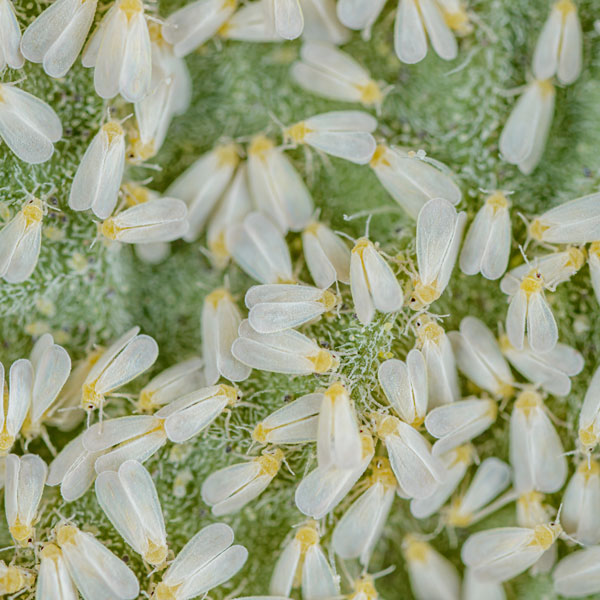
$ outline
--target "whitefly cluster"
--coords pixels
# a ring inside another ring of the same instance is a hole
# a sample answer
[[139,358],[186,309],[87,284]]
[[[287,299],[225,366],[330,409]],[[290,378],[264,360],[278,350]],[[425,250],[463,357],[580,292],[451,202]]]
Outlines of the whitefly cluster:
[[[515,526],[477,531],[462,545],[463,574],[435,549],[434,537],[415,530],[403,537],[402,552],[414,595],[420,600],[505,598],[503,583],[525,571],[552,572],[555,592],[569,598],[600,592],[600,466],[593,456],[600,439],[600,370],[592,377],[580,414],[577,438],[565,449],[544,399],[567,396],[584,363],[579,352],[560,342],[560,328],[551,308],[550,296],[588,262],[594,291],[600,300],[600,195],[592,194],[560,205],[530,220],[525,244],[536,248],[531,257],[514,251],[510,192],[491,191],[470,224],[461,208],[462,192],[450,170],[421,152],[391,145],[379,134],[376,116],[389,90],[340,47],[356,28],[367,40],[386,0],[258,0],[238,7],[235,0],[192,1],[162,22],[142,0],[115,0],[89,37],[95,18],[97,0],[56,0],[22,33],[10,0],[0,0],[0,64],[18,70],[27,60],[41,64],[48,77],[63,78],[81,54],[82,66],[94,69],[94,87],[99,97],[133,103],[134,119],[118,120],[110,109],[80,161],[69,190],[68,207],[97,218],[99,235],[116,242],[134,244],[140,256],[151,262],[162,260],[176,238],[192,244],[204,235],[208,254],[217,269],[234,262],[256,283],[246,291],[242,307],[225,285],[204,297],[201,354],[165,369],[144,386],[128,415],[106,419],[104,408],[125,386],[152,367],[160,351],[154,339],[134,328],[106,347],[97,347],[72,370],[69,354],[46,333],[28,356],[0,369],[4,392],[0,408],[0,447],[4,460],[5,516],[15,546],[36,548],[35,569],[0,562],[0,595],[34,588],[37,600],[120,599],[184,600],[201,596],[235,576],[249,556],[228,525],[216,522],[199,530],[177,554],[170,548],[157,487],[143,464],[166,444],[180,444],[203,434],[217,418],[243,404],[241,386],[254,370],[311,378],[316,387],[253,424],[251,456],[210,474],[201,484],[201,497],[216,518],[241,511],[269,487],[295,445],[315,446],[316,465],[298,480],[294,497],[299,522],[278,553],[267,594],[272,598],[375,600],[379,597],[368,565],[395,503],[405,502],[416,521],[437,515],[444,527],[467,528],[510,503],[515,507]],[[312,115],[282,128],[280,139],[259,131],[241,141],[223,140],[179,175],[164,196],[127,177],[127,167],[155,156],[166,138],[172,117],[187,110],[192,86],[183,57],[217,35],[226,40],[273,42],[303,37],[299,56],[289,75],[303,89],[326,98],[360,104],[362,108]],[[285,150],[300,146],[372,170],[391,196],[416,223],[414,242],[403,255],[387,255],[369,233],[355,240],[318,219],[310,192]],[[582,71],[582,34],[574,2],[560,0],[553,5],[535,48],[531,80],[516,104],[500,138],[500,154],[527,175],[540,161],[553,114],[554,84],[571,85]],[[322,319],[337,320],[349,300],[359,326],[368,327],[382,312],[387,325],[403,314],[408,325],[401,334],[414,345],[404,356],[385,355],[364,403],[346,372],[344,353],[317,343],[307,327]],[[394,47],[399,60],[411,64],[424,59],[430,46],[442,59],[453,60],[459,53],[457,37],[470,35],[477,20],[458,0],[400,0],[394,20]],[[0,84],[0,138],[20,160],[34,164],[49,160],[63,126],[51,106],[13,84]],[[56,486],[67,503],[92,491],[115,529],[155,574],[145,591],[132,570],[81,524],[61,516],[50,531],[38,532],[45,486]],[[497,280],[508,301],[505,319],[497,334],[475,316],[464,317],[457,331],[446,332],[430,305],[443,296],[457,264],[463,274]],[[0,275],[9,283],[25,282],[35,268],[41,246],[45,201],[31,196],[0,232]],[[494,427],[502,410],[509,419],[509,465],[494,456],[478,461],[476,438]],[[83,430],[56,454],[47,427],[73,431],[87,417]],[[288,234],[299,237],[309,282],[301,280],[288,246]],[[26,448],[39,435],[56,456],[49,466]],[[583,547],[556,563],[556,540]],[[336,569],[352,562],[359,565],[357,578],[342,582]],[[458,371],[470,382],[471,396],[461,394]],[[546,495],[563,493],[558,511]],[[577,465],[568,483],[568,460]],[[519,265],[507,272],[511,256]]]

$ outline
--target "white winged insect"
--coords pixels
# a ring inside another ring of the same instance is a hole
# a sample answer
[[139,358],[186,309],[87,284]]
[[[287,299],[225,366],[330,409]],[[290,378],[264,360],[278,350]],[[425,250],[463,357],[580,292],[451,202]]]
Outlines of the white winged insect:
[[318,419],[317,444],[317,459],[320,467],[336,466],[341,469],[354,469],[361,465],[362,459],[362,446],[356,414],[352,405],[348,391],[342,383],[336,382],[329,387],[324,393]]
[[528,175],[535,169],[543,154],[553,117],[555,97],[555,89],[550,80],[536,80],[528,84],[513,109],[505,125],[500,138],[499,146],[501,155],[508,163],[516,165],[523,174]]
[[573,598],[592,597],[600,593],[600,546],[593,546],[572,553],[561,559],[554,570],[553,575],[554,591],[562,597]]
[[412,534],[407,534],[402,541],[402,552],[405,559],[412,591],[416,600],[458,600],[460,595],[460,578],[454,565],[434,549],[431,545]]
[[363,39],[370,40],[372,26],[377,19],[384,7],[386,0],[338,0],[337,5],[337,15],[341,23],[347,27],[354,30],[362,30]]
[[490,195],[476,215],[466,234],[459,261],[460,268],[466,275],[474,275],[480,272],[486,279],[495,280],[502,276],[506,270],[510,254],[511,238],[510,204],[503,192],[497,191]]
[[548,416],[541,395],[533,390],[525,390],[519,394],[512,411],[510,422],[509,444],[510,462],[514,471],[514,487],[520,493],[531,491],[540,491],[546,493],[554,493],[562,487],[567,477],[567,465],[561,441]]
[[246,561],[248,554],[246,548],[240,545],[232,545],[234,540],[234,532],[229,526],[221,523],[216,523],[205,527],[189,540],[169,566],[151,596],[152,600],[187,600],[205,595],[208,591],[226,582],[240,570]]
[[263,214],[258,212],[250,212],[241,223],[236,224],[227,231],[226,238],[227,247],[236,263],[250,276],[262,283],[288,283],[293,282],[291,259],[286,242],[277,226]]
[[166,369],[153,378],[140,392],[137,407],[141,412],[152,412],[180,397],[197,389],[205,386],[204,363],[199,357],[193,357],[189,359],[176,364]]
[[365,69],[349,55],[338,49],[335,45],[319,42],[307,42],[302,47],[300,53],[300,61],[295,62],[291,68],[292,78],[303,88],[318,95],[329,99],[360,103],[367,107],[380,107],[383,100],[383,93],[379,86]]
[[202,347],[205,364],[204,372],[207,385],[214,385],[221,376],[232,381],[242,381],[248,378],[251,369],[236,359],[232,353],[232,344],[238,336],[238,331],[242,318],[239,310],[231,294],[225,288],[218,288],[205,297],[202,312]]
[[427,369],[425,359],[421,351],[414,349],[407,354],[406,362],[396,359],[389,359],[380,364],[378,371],[378,379],[386,397],[394,410],[402,420],[414,427],[420,426],[425,419],[428,405],[428,388]]
[[294,375],[322,374],[335,369],[338,365],[338,361],[332,352],[320,346],[313,340],[295,330],[290,329],[276,333],[262,334],[253,330],[248,321],[243,320],[239,329],[239,337],[233,342],[232,349],[233,356],[244,364],[254,369]]
[[320,538],[317,523],[310,521],[298,529],[294,537],[282,551],[275,565],[270,584],[270,594],[289,596],[292,589],[301,585],[303,598],[307,600],[317,600],[321,598],[330,598],[339,596],[339,586],[338,579],[331,567],[320,545]]
[[442,327],[427,315],[423,314],[415,322],[415,331],[417,336],[416,347],[422,351],[427,366],[428,380],[428,390],[429,394],[428,405],[431,408],[456,401],[459,397],[459,391],[455,360],[452,347],[449,339]]
[[558,342],[558,328],[553,314],[544,294],[546,282],[541,271],[536,268],[532,268],[522,276],[515,290],[511,295],[505,323],[507,336],[512,346],[519,350],[524,349],[525,339],[525,331],[527,331],[527,341],[531,349],[537,353],[551,352]]
[[106,471],[99,474],[95,484],[96,496],[100,505],[111,522],[126,542],[151,565],[158,566],[164,564],[168,553],[168,549],[163,515],[155,485],[148,471],[136,460],[129,460],[121,464],[117,471]]
[[566,532],[578,541],[585,545],[591,545],[600,543],[600,517],[597,508],[600,503],[600,465],[597,461],[590,458],[581,462],[568,483],[562,500],[561,523]]
[[[97,474],[107,471],[118,471],[121,464],[128,460],[136,460],[143,463],[163,446],[167,441],[166,427],[165,420],[151,415],[131,415],[107,420],[96,424],[86,430],[81,439],[81,446],[92,458],[83,454],[82,480],[87,482],[88,477],[91,483]],[[78,473],[72,473],[72,485],[78,486],[79,482],[74,481]],[[61,485],[61,493],[65,487],[64,479]],[[88,471],[90,461],[93,468]],[[71,474],[72,467],[67,473]]]
[[563,532],[559,523],[551,522],[546,524],[538,525],[532,528],[526,527],[504,527],[480,531],[470,536],[463,545],[461,555],[464,564],[473,570],[474,576],[490,581],[500,582],[509,580],[526,570],[537,562]]
[[[14,594],[23,590],[27,589],[31,590],[34,580],[34,576],[29,570],[15,565],[8,565],[2,560],[0,560],[0,594],[4,595],[9,594]],[[65,598],[64,600],[71,600],[69,597],[69,599]]]
[[110,99],[119,94],[128,102],[139,102],[149,93],[152,73],[152,58],[150,37],[142,0],[116,0],[92,35],[82,55],[82,63],[84,67],[94,67],[94,80],[95,90],[101,98]]
[[8,453],[20,432],[32,402],[34,378],[34,372],[31,362],[26,359],[20,359],[12,363],[9,373],[8,391],[4,379],[4,367],[0,362],[0,387],[3,397],[0,403],[0,455]]
[[438,486],[432,494],[426,498],[420,499],[412,499],[410,503],[410,510],[412,515],[419,519],[428,518],[437,512],[446,502],[450,497],[464,477],[468,468],[473,462],[475,455],[474,448],[467,444],[454,449],[441,456],[440,459],[446,471],[446,477],[444,482]]
[[454,497],[444,516],[444,520],[448,525],[456,527],[467,527],[481,520],[500,507],[497,503],[490,504],[497,496],[507,488],[511,481],[511,468],[505,463],[493,456],[482,461],[466,491]]
[[517,350],[510,342],[507,335],[501,335],[500,340],[500,346],[504,355],[515,369],[531,382],[539,386],[550,394],[557,396],[567,396],[571,389],[571,377],[580,373],[584,366],[584,360],[581,354],[573,348],[565,344],[558,342],[551,351],[543,353],[535,353],[525,340],[522,350]]
[[92,24],[96,12],[97,0],[57,0],[42,12],[25,30],[21,43],[21,50],[25,58],[33,63],[42,63],[45,73],[52,77],[59,78],[64,77],[73,65],[83,46]]
[[425,426],[428,432],[437,439],[432,450],[434,455],[439,456],[460,445],[473,439],[491,427],[496,420],[498,412],[496,400],[488,399],[468,398],[437,407],[430,411],[425,419]]
[[[541,256],[536,256],[534,260],[535,268],[541,273],[544,280],[544,284],[547,289],[554,291],[558,285],[569,280],[573,276],[584,266],[586,257],[583,250],[576,247],[567,247],[566,249]],[[521,279],[531,271],[531,264],[524,263],[509,271],[502,279],[500,285],[501,290],[508,295],[514,295],[518,290]]]
[[219,145],[199,158],[179,176],[166,190],[165,195],[183,200],[188,206],[190,229],[185,237],[186,241],[194,241],[203,230],[208,218],[230,183],[233,177],[239,161],[239,149],[236,144],[228,143]]
[[376,414],[373,417],[375,423],[377,436],[382,440],[386,447],[391,466],[403,497],[423,499],[431,496],[436,490],[437,486],[443,483],[446,477],[446,471],[440,459],[432,454],[429,442],[414,428],[395,417]]
[[457,213],[452,203],[442,198],[434,198],[426,203],[420,211],[417,220],[417,228],[416,237],[418,274],[413,281],[413,291],[408,304],[412,309],[417,310],[427,306],[439,298],[447,286],[456,261],[466,220],[466,212]]
[[65,563],[69,574],[82,596],[88,600],[100,600],[107,597],[116,600],[133,600],[139,596],[139,584],[136,576],[125,563],[111,552],[91,534],[82,531],[72,524],[62,523],[54,530],[56,544]]
[[197,0],[186,5],[169,16],[163,28],[163,36],[173,47],[176,56],[181,57],[185,56],[213,37],[233,14],[237,6],[237,0]]
[[284,455],[280,449],[262,451],[262,455],[253,459],[217,470],[207,477],[201,485],[201,494],[203,501],[211,507],[213,515],[218,516],[234,513],[259,496],[267,487],[279,471]]
[[252,140],[248,149],[248,180],[252,196],[258,210],[273,220],[284,234],[289,230],[298,231],[304,228],[309,222],[314,209],[312,198],[308,189],[298,173],[281,148],[277,147],[270,139],[263,135],[257,135]]
[[376,143],[372,133],[377,127],[377,120],[368,113],[361,111],[333,111],[316,115],[293,125],[284,131],[284,138],[295,145],[305,144],[325,153],[361,165],[369,163],[376,149]]
[[561,83],[567,85],[573,83],[580,75],[582,64],[582,31],[575,3],[571,0],[558,0],[552,7],[549,17],[544,25],[536,44],[533,60],[533,74],[538,79],[551,79],[555,74]]
[[475,317],[467,316],[460,322],[460,331],[449,332],[448,337],[451,343],[458,368],[469,380],[498,398],[509,398],[514,392],[514,379],[509,366],[504,358],[500,345],[488,327],[480,320]]
[[36,586],[36,600],[78,600],[79,596],[75,584],[68,571],[66,562],[60,549],[56,544],[52,543],[44,544],[39,554],[40,561]]
[[534,219],[529,226],[529,234],[533,240],[541,243],[556,244],[578,244],[591,243],[600,239],[600,193],[596,192],[561,204],[553,208]]
[[270,414],[256,425],[252,433],[252,439],[261,444],[295,444],[311,442],[317,442],[318,419],[323,399],[323,394],[318,392],[302,396]]
[[60,393],[68,378],[71,370],[71,360],[67,352],[62,346],[55,344],[52,335],[47,333],[41,336],[33,347],[30,358],[34,373],[34,378],[32,394],[32,402],[22,427],[22,431],[25,437],[30,439],[39,435],[44,435],[44,428],[46,416],[53,411],[56,398]]
[[100,226],[101,233],[109,240],[133,244],[144,244],[174,241],[180,238],[188,231],[189,227],[187,206],[184,202],[176,198],[158,197],[130,207],[105,220]]
[[461,191],[449,174],[440,168],[440,164],[424,157],[422,151],[416,152],[379,143],[369,163],[380,182],[393,198],[413,219],[417,219],[419,212],[428,201],[437,198],[442,198],[456,205],[462,198]]
[[91,452],[86,450],[83,444],[83,432],[67,444],[50,464],[46,484],[50,487],[60,485],[61,496],[68,502],[78,499],[88,490],[96,477],[95,462],[104,452]]
[[350,284],[355,310],[359,321],[364,325],[368,325],[372,320],[376,310],[386,313],[398,312],[402,307],[404,298],[402,289],[394,273],[385,259],[373,243],[366,236],[356,242],[351,252],[350,269]]
[[101,356],[89,372],[83,384],[81,406],[88,411],[103,407],[107,397],[119,388],[135,378],[151,367],[154,363],[158,355],[158,345],[153,338],[145,334],[139,335],[140,327],[133,327],[114,342]]
[[418,63],[425,58],[428,50],[428,39],[438,56],[445,60],[453,60],[457,56],[458,48],[455,36],[445,20],[444,15],[436,0],[400,0],[397,11],[394,30],[394,45],[396,54],[401,61],[408,64]]
[[348,509],[337,523],[333,533],[332,542],[333,549],[337,555],[344,559],[358,558],[363,567],[367,567],[374,548],[380,538],[394,499],[397,486],[395,477],[390,467],[389,461],[383,457],[375,457],[371,464],[371,473],[368,478],[368,487]]
[[260,333],[273,333],[297,327],[305,323],[316,320],[324,314],[334,310],[340,300],[331,292],[310,286],[295,284],[266,284],[250,287],[246,293],[245,298],[245,306],[249,309],[248,320],[253,329]]
[[20,457],[10,453],[6,458],[5,488],[4,497],[6,518],[11,536],[19,546],[26,546],[32,543],[35,537],[35,531],[34,527],[39,517],[39,504],[43,493],[48,471],[47,465],[38,455],[28,454]]
[[7,283],[21,283],[31,276],[37,264],[41,247],[42,231],[42,223],[45,211],[43,202],[36,198],[29,199],[18,213],[0,231],[0,275]]
[[24,63],[24,58],[20,49],[21,33],[11,0],[0,0],[0,29],[2,32],[2,38],[0,41],[0,71],[4,71],[7,66],[13,69],[20,69]]
[[263,4],[267,21],[271,30],[274,30],[280,38],[290,40],[298,38],[303,33],[304,27],[304,16],[300,0],[265,0]]
[[335,465],[324,467],[319,466],[308,474],[300,483],[296,489],[295,498],[296,505],[302,513],[315,519],[320,519],[331,512],[345,497],[368,467],[374,454],[374,444],[372,436],[367,432],[361,433],[362,457],[361,463],[357,467],[349,469],[341,469]]
[[125,133],[120,123],[116,121],[107,121],[94,137],[84,153],[73,180],[68,202],[70,208],[76,211],[81,211],[91,209],[95,215],[101,219],[106,219],[111,215],[117,203],[119,191],[122,181],[125,162]]
[[206,233],[207,245],[213,260],[218,268],[224,268],[231,257],[231,251],[227,242],[229,230],[242,222],[246,216],[253,208],[253,204],[249,188],[246,164],[240,164],[230,184],[212,215],[208,224]]
[[[324,224],[317,222],[311,222],[302,233],[302,240],[304,257],[309,271],[314,282],[320,289],[326,289],[330,287],[337,281],[346,284],[350,282],[350,273],[351,253],[343,240]],[[600,291],[597,296],[600,298]]]
[[594,449],[600,441],[600,367],[598,367],[591,379],[579,414],[578,431],[578,438],[580,447],[582,451],[589,455]]
[[211,424],[220,414],[230,407],[237,405],[240,399],[240,393],[237,388],[223,384],[202,388],[185,395],[161,408],[154,416],[164,421],[164,429],[167,437],[172,441],[178,443],[184,442],[196,435]]
[[158,23],[150,22],[149,27],[152,57],[152,75],[149,93],[142,99],[134,104],[137,130],[130,132],[129,143],[128,160],[133,163],[143,162],[156,155],[163,144],[172,118],[185,112],[190,104],[192,92],[192,82],[184,60],[175,56],[172,46],[162,37],[162,28]]
[[61,121],[53,109],[46,103],[35,96],[24,91],[9,83],[0,84],[0,138],[19,159],[31,164],[37,164],[45,162],[54,154],[54,144],[60,140],[63,132]]

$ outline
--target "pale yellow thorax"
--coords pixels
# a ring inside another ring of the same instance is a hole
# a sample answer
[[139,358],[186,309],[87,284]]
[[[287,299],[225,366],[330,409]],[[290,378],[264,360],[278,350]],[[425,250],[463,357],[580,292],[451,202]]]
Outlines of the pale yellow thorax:
[[519,394],[515,403],[515,408],[523,412],[526,417],[528,417],[535,411],[542,407],[543,403],[541,395],[537,392],[532,390],[526,390]]
[[301,144],[305,143],[305,137],[313,131],[302,121],[292,126],[285,131],[284,137],[291,140],[297,144]]
[[356,86],[360,93],[360,100],[362,104],[368,105],[372,105],[379,104],[382,99],[382,94],[380,89],[378,85],[374,81],[370,81],[364,84]]
[[370,164],[371,168],[376,168],[380,166],[385,166],[389,167],[390,163],[387,157],[387,147],[381,144],[377,145],[376,149],[371,159]]

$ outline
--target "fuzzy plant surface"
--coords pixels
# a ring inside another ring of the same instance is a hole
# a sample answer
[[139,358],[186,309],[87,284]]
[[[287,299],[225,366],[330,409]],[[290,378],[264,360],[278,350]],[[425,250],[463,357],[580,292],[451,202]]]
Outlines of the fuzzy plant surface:
[[[0,144],[0,218],[7,222],[32,194],[47,201],[41,256],[35,272],[24,284],[0,284],[0,357],[4,365],[28,355],[36,338],[48,331],[77,361],[96,344],[105,344],[136,324],[157,340],[161,352],[153,368],[126,388],[133,398],[147,380],[162,369],[201,352],[201,313],[205,295],[225,283],[242,308],[244,293],[253,282],[234,264],[218,271],[206,257],[205,240],[172,243],[170,256],[157,266],[142,262],[130,246],[102,241],[89,212],[74,213],[67,204],[71,182],[84,151],[107,114],[109,105],[123,118],[132,108],[121,102],[104,102],[94,93],[93,73],[78,61],[65,78],[54,80],[29,61],[20,71],[5,70],[2,82],[22,80],[21,87],[48,102],[61,118],[65,132],[51,160],[41,165],[25,165]],[[377,135],[389,142],[419,150],[449,166],[464,195],[460,207],[472,218],[491,189],[511,191],[513,242],[511,266],[523,261],[517,245],[525,242],[526,229],[518,213],[528,218],[556,204],[597,190],[600,179],[600,43],[594,21],[600,13],[600,0],[580,0],[578,7],[584,33],[584,70],[575,85],[557,89],[556,110],[547,148],[539,167],[526,177],[499,156],[498,140],[520,87],[528,81],[534,44],[550,8],[547,0],[470,0],[473,32],[460,39],[458,59],[445,63],[432,52],[418,65],[402,65],[394,54],[392,34],[397,1],[390,0],[367,42],[356,31],[343,49],[368,68],[374,79],[386,82],[390,88],[381,110]],[[170,548],[176,554],[196,531],[216,520],[200,497],[201,483],[215,470],[261,452],[250,438],[254,424],[289,400],[327,385],[340,376],[348,385],[360,416],[386,403],[377,383],[377,365],[391,355],[402,359],[414,343],[408,308],[395,315],[379,315],[364,328],[354,314],[348,286],[342,286],[343,305],[340,313],[301,330],[340,353],[341,363],[337,375],[294,377],[255,371],[240,386],[247,406],[237,407],[187,444],[165,446],[146,463],[156,483],[164,514]],[[288,74],[301,42],[254,44],[214,39],[186,58],[194,85],[190,110],[173,121],[163,148],[146,166],[129,167],[126,176],[161,192],[191,163],[221,140],[235,139],[244,144],[254,133],[265,132],[281,141],[280,123],[289,124],[323,111],[359,107],[318,98],[295,85]],[[414,252],[415,224],[389,196],[369,168],[299,150],[287,152],[309,187],[322,221],[353,238],[362,236],[369,216],[369,234],[395,262],[400,281],[407,287]],[[285,448],[286,463],[263,494],[236,514],[218,519],[233,526],[237,542],[249,548],[248,562],[232,581],[208,593],[214,600],[234,595],[267,594],[272,568],[293,527],[306,520],[294,505],[294,491],[301,478],[317,464],[314,444]],[[577,348],[585,358],[585,370],[574,379],[572,392],[564,399],[548,397],[547,406],[561,423],[557,428],[566,450],[575,449],[578,413],[590,377],[598,362],[600,339],[599,309],[586,268],[548,297],[559,326],[560,340]],[[61,517],[71,518],[79,527],[95,533],[116,555],[126,560],[147,592],[161,575],[151,573],[110,524],[90,490],[77,502],[64,503],[57,488],[46,488],[36,538],[44,542]],[[376,582],[381,597],[390,600],[413,598],[400,546],[406,532],[435,532],[440,516],[420,521],[411,516],[407,502],[397,497],[370,566],[370,572],[396,567]],[[506,315],[507,301],[497,282],[464,275],[456,268],[447,291],[430,311],[443,316],[445,331],[456,329],[463,317],[473,314],[495,331]],[[472,528],[439,531],[430,543],[461,570],[460,546],[472,531],[516,523],[513,503]],[[505,584],[509,599],[555,599],[550,575],[523,575]],[[508,461],[508,404],[493,427],[475,441],[480,458],[495,456]],[[16,7],[22,30],[47,6],[41,0],[17,0]],[[34,550],[8,548],[0,557],[35,570]],[[309,281],[297,233],[287,237],[300,280]],[[333,525],[357,494],[353,491],[325,521],[323,544],[327,550]],[[117,398],[105,406],[106,418],[133,413],[135,404],[127,398]],[[184,4],[184,0],[159,0],[149,11],[163,18]],[[85,424],[69,435],[50,428],[50,440],[60,450]],[[0,548],[13,545],[5,521],[0,518]],[[48,461],[53,457],[38,439],[28,447]],[[348,561],[344,568],[352,578],[360,575],[359,565]],[[463,378],[461,382],[463,395],[478,391]],[[561,492],[549,498],[556,509],[560,505]],[[559,542],[559,556],[574,550]],[[109,6],[100,4],[96,22]],[[347,574],[339,567],[346,590]],[[32,590],[21,597],[34,598]]]

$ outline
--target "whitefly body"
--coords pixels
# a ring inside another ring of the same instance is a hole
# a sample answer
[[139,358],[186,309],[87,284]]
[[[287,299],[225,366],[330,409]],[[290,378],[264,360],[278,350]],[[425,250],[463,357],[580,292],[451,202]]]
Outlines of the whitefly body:
[[339,594],[339,583],[319,543],[320,537],[316,523],[311,521],[298,529],[294,537],[282,551],[275,565],[270,585],[270,593],[285,596],[289,596],[293,588],[297,586],[297,571],[301,572],[301,586],[303,598],[321,598],[334,597]]
[[210,385],[215,384],[221,376],[233,382],[246,380],[252,370],[233,356],[232,351],[232,344],[238,336],[238,331],[242,318],[239,310],[231,294],[225,288],[218,288],[206,296],[203,304],[202,315],[202,347],[205,365],[204,370],[206,382]]
[[338,362],[334,355],[328,350],[319,346],[315,341],[295,330],[291,329],[275,333],[263,334],[256,332],[247,320],[243,320],[239,329],[239,336],[232,345],[233,356],[242,363],[252,368],[259,370],[297,375],[307,375],[313,373],[323,373],[333,370],[337,367]]
[[234,537],[233,529],[224,524],[216,523],[205,527],[189,540],[166,570],[151,596],[152,600],[188,600],[205,594],[210,590],[226,582],[240,570],[246,561],[248,554],[246,548],[240,545],[233,545]]
[[262,283],[289,283],[294,280],[289,250],[282,234],[278,228],[271,220],[261,213],[257,212],[250,212],[242,222],[230,228],[226,235],[226,244],[234,260],[249,276]]
[[45,72],[51,77],[60,78],[65,76],[72,66],[80,53],[90,29],[96,12],[97,0],[57,0],[42,12],[24,31],[21,47],[24,57],[31,62],[42,64]]
[[500,138],[500,152],[502,156],[508,163],[516,165],[523,174],[527,175],[533,172],[543,155],[554,112],[555,94],[555,88],[549,79],[537,79],[529,83],[515,105],[505,125]]
[[263,135],[258,135],[253,138],[248,150],[248,179],[252,196],[258,210],[271,218],[284,234],[289,230],[298,231],[304,228],[309,222],[314,210],[313,201],[309,191],[296,169],[285,155],[282,149],[278,147],[268,138]]
[[417,231],[416,236],[418,275],[413,279],[413,291],[409,301],[409,306],[416,310],[427,306],[439,298],[448,284],[456,261],[466,220],[466,213],[462,212],[458,213],[452,203],[442,198],[436,198],[427,202],[420,211],[417,220]]
[[493,334],[483,322],[475,317],[467,316],[461,320],[459,331],[449,332],[448,336],[450,340],[458,368],[465,376],[479,387],[498,397],[506,398],[512,396],[513,390],[514,378],[497,341]]
[[350,269],[350,285],[355,309],[358,319],[363,325],[367,325],[372,321],[376,310],[386,313],[392,313],[401,310],[404,298],[403,293],[394,273],[385,259],[372,242],[365,237],[358,240],[351,252]]
[[79,211],[91,209],[94,214],[101,219],[106,219],[111,215],[117,203],[119,191],[122,181],[125,162],[125,134],[121,124],[116,121],[109,121],[101,127],[84,153],[73,180],[69,197],[69,207],[74,210]]
[[456,58],[458,51],[456,39],[452,31],[446,22],[443,14],[436,0],[400,0],[396,16],[394,28],[394,46],[396,54],[401,61],[408,64],[418,63],[426,57],[428,49],[428,41],[441,59],[450,60]]
[[534,490],[553,494],[563,486],[567,475],[567,465],[562,443],[546,411],[541,395],[534,390],[524,390],[518,397],[514,405],[510,421],[509,445],[510,462],[514,472],[514,487],[520,493]]
[[150,564],[156,566],[162,565],[166,559],[168,550],[164,520],[156,488],[148,471],[136,460],[129,460],[121,464],[117,471],[107,471],[100,473],[96,480],[95,487],[98,502],[111,522],[128,544]]
[[44,214],[44,207],[41,200],[34,198],[27,201],[21,209],[0,231],[0,276],[8,283],[21,283],[29,278],[33,273],[37,265],[41,248],[42,234],[42,225]]
[[413,349],[408,354],[405,362],[397,359],[389,359],[380,364],[378,371],[378,380],[391,406],[401,419],[414,427],[421,425],[425,419],[428,405],[428,387],[427,368],[424,356],[419,350]]
[[376,148],[376,143],[372,134],[377,127],[377,120],[366,112],[358,111],[334,111],[317,115],[297,123],[284,131],[284,137],[297,145],[305,144],[317,150],[338,158],[342,158],[356,164],[369,164]]
[[334,310],[338,302],[338,298],[331,292],[310,286],[295,284],[266,284],[249,288],[245,296],[245,303],[249,311],[248,320],[253,329],[260,333],[273,333],[298,327],[302,324],[316,320],[326,313]]
[[451,204],[457,204],[462,196],[460,189],[449,174],[440,168],[439,163],[427,158],[421,157],[420,153],[379,143],[370,162],[370,166],[382,184],[392,197],[413,219],[417,219],[419,212],[428,201],[438,197],[448,200]]
[[11,0],[0,0],[0,29],[2,32],[2,38],[0,42],[0,71],[4,71],[7,66],[13,69],[20,69],[24,63],[24,58],[21,52],[20,46],[21,40],[21,31],[14,11],[14,7]]
[[459,262],[461,270],[468,275],[482,274],[486,279],[495,280],[502,276],[506,270],[510,254],[511,240],[511,223],[509,210],[510,204],[503,192],[494,192],[487,199],[476,215],[466,234]]
[[307,42],[301,47],[300,60],[292,64],[291,73],[292,78],[304,89],[329,99],[360,103],[366,106],[379,106],[383,99],[383,94],[378,84],[372,80],[367,70],[365,69],[349,55],[338,49],[333,45],[320,42]]
[[202,484],[201,493],[203,501],[211,507],[212,512],[216,517],[237,512],[250,502],[259,496],[267,487],[279,471],[284,455],[282,451],[278,449],[264,451],[261,456],[217,470],[207,477]]
[[143,99],[150,91],[152,68],[151,42],[142,0],[116,0],[92,35],[82,55],[82,63],[84,67],[94,67],[94,84],[96,92],[101,98],[110,99],[120,94],[127,102],[137,102]]
[[541,31],[535,47],[532,66],[535,77],[539,79],[549,79],[556,75],[559,81],[565,85],[573,83],[579,76],[582,66],[582,53],[583,47],[582,32],[576,5],[572,0],[558,0],[551,8],[550,14]]
[[62,138],[62,124],[56,113],[47,103],[33,95],[26,92],[11,84],[0,84],[0,138],[19,159],[31,164],[37,164],[45,162],[50,159],[54,152],[54,144]]

